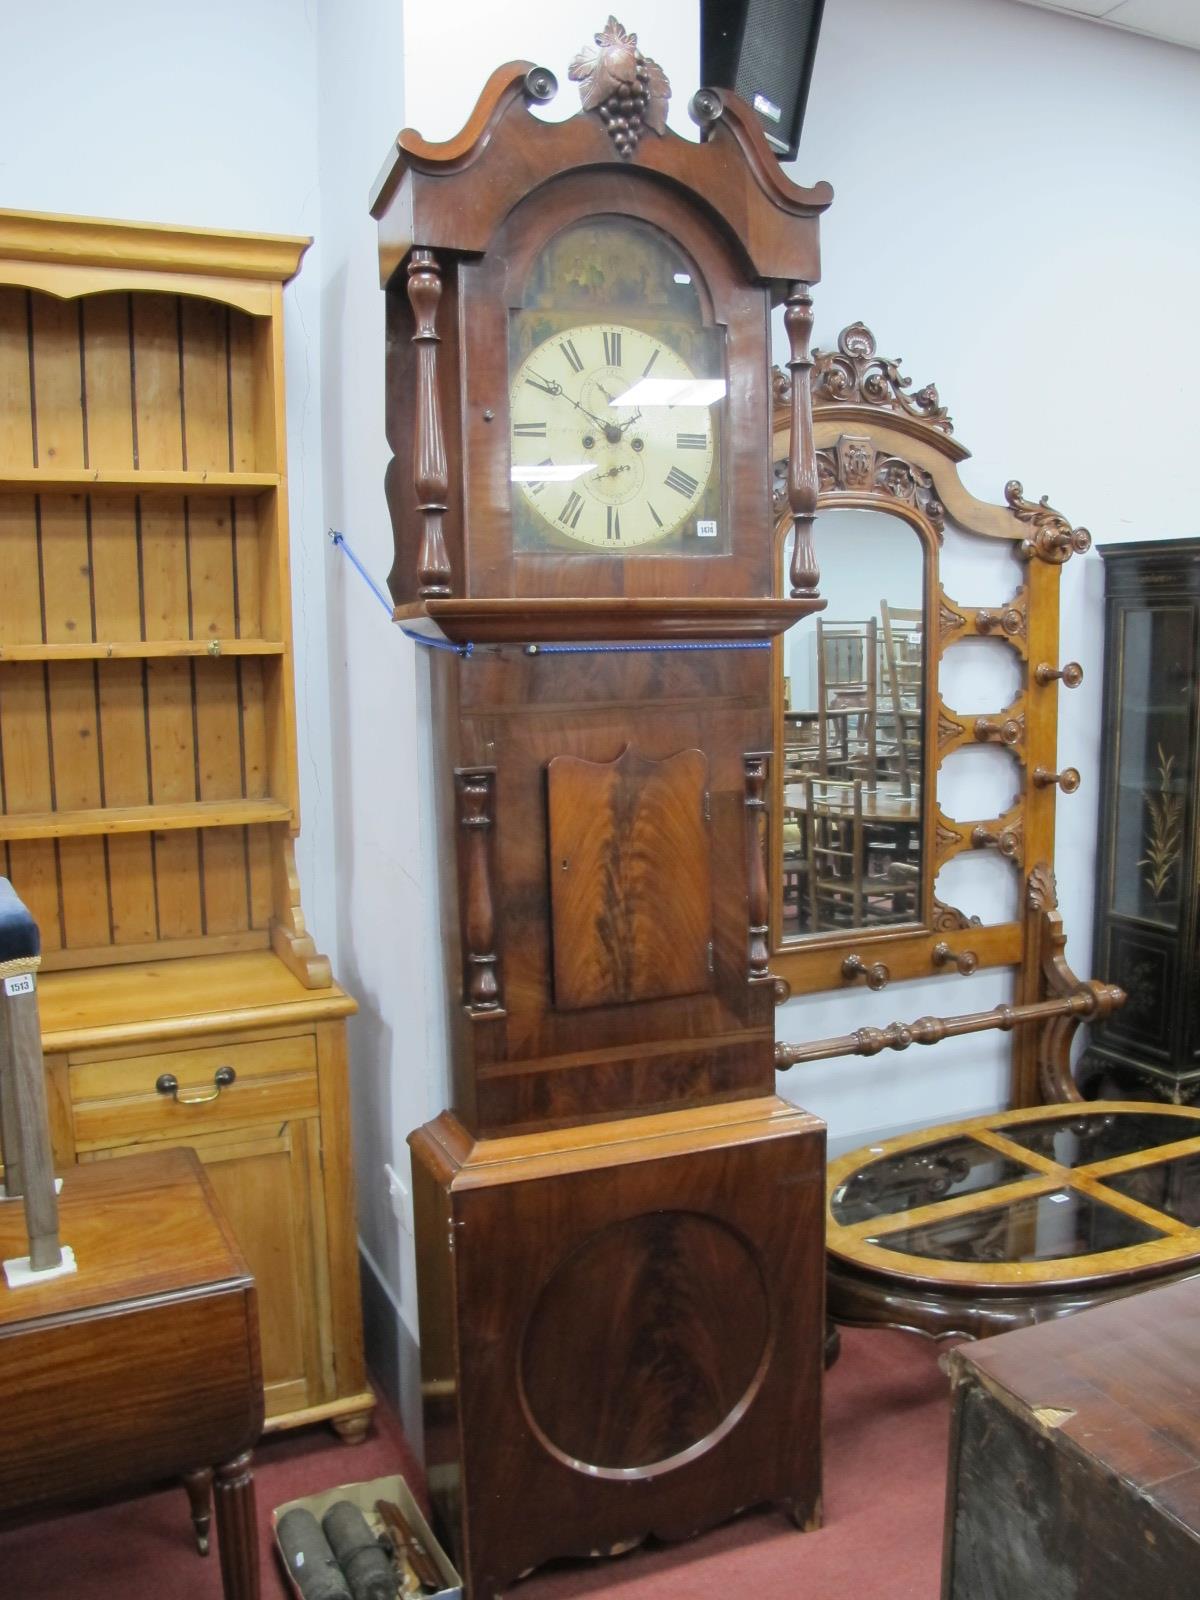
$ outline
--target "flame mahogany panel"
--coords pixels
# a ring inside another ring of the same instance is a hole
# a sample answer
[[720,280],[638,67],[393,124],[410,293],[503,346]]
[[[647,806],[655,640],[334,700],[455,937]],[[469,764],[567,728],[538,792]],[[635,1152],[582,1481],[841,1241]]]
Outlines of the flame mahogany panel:
[[701,750],[683,750],[662,761],[646,760],[629,745],[616,762],[602,764],[564,755],[552,759],[547,771],[555,1003],[560,1010],[690,995],[711,988],[712,877],[707,808],[708,761]]

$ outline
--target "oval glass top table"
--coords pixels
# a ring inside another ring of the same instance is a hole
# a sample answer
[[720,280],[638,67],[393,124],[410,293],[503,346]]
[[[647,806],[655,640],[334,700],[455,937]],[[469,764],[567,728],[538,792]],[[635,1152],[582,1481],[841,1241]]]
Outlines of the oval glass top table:
[[831,1165],[828,1186],[829,1312],[834,1322],[902,1328],[935,1338],[980,1337],[1068,1314],[1148,1286],[1200,1273],[1200,1109],[1139,1102],[1085,1102],[1004,1112],[931,1128],[849,1153]]

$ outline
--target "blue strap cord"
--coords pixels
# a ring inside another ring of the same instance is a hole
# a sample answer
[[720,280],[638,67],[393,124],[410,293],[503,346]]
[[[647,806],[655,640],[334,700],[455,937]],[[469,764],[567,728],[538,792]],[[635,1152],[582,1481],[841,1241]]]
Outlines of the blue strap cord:
[[376,584],[357,557],[341,532],[330,529],[329,535],[335,547],[341,549],[386,611],[390,619],[393,613],[393,607],[390,601]]
[[[364,567],[340,531],[330,529],[329,535],[335,547],[341,549],[385,610],[390,620],[393,616],[393,605]],[[421,635],[401,625],[401,632],[416,643],[429,648],[447,650],[467,658],[473,653],[474,647],[470,642],[460,646],[446,640]]]
[[749,650],[771,649],[770,641],[677,641],[611,644],[529,644],[524,647],[525,654],[529,656],[601,653],[636,653],[674,651]]
[[[674,641],[608,644],[529,644],[523,647],[527,656],[729,650],[770,650],[771,641]],[[385,610],[390,620],[393,616],[393,605],[359,560],[341,532],[330,529],[329,535],[334,546],[343,552]],[[400,631],[407,637],[423,647],[450,651],[467,659],[474,653],[473,642],[457,645],[447,640],[424,636],[401,625]]]

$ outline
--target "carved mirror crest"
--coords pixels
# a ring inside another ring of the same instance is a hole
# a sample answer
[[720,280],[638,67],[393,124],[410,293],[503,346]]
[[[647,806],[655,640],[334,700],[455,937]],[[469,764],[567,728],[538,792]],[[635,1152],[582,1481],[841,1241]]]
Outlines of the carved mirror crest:
[[[1073,769],[1056,770],[1058,684],[1074,687],[1083,674],[1057,660],[1059,567],[1091,541],[1043,500],[1029,502],[1017,481],[1006,484],[1004,506],[977,500],[961,483],[957,467],[968,455],[933,384],[913,393],[897,362],[878,356],[874,336],[861,322],[842,330],[836,351],[814,351],[811,394],[820,491],[814,535],[826,611],[793,627],[776,645],[775,733],[770,790],[771,970],[797,991],[958,971],[1021,962],[1025,864],[1052,860],[1055,788],[1072,793],[1080,781]],[[789,382],[775,374],[776,581],[786,593],[792,531],[785,486]]]

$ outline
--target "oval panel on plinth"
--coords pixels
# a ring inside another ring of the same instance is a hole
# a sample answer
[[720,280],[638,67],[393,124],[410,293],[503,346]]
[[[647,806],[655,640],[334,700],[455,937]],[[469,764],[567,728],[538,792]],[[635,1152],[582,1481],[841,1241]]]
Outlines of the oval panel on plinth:
[[545,1447],[571,1467],[600,1476],[647,1476],[666,1471],[703,1452],[724,1436],[746,1410],[766,1370],[771,1315],[766,1286],[756,1258],[742,1238],[724,1224],[694,1213],[662,1211],[616,1223],[585,1241],[556,1270],[542,1290],[528,1322],[521,1353],[521,1378],[526,1414]]

